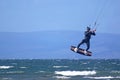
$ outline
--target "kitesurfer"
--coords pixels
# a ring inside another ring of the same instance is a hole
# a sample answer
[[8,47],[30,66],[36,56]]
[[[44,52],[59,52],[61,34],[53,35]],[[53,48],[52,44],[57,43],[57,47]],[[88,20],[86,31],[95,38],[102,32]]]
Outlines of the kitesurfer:
[[88,51],[90,47],[90,43],[91,35],[95,35],[93,36],[97,35],[95,33],[96,30],[91,30],[90,26],[89,28],[88,26],[87,29],[84,34],[85,36],[83,40],[78,44],[76,51],[77,51],[78,48],[84,43],[86,43],[87,47],[85,51],[86,54],[87,52]]

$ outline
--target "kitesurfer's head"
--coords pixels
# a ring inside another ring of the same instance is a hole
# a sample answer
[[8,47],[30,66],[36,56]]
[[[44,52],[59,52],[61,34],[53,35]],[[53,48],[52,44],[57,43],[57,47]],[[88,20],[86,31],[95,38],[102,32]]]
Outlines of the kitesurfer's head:
[[90,31],[90,27],[87,27],[87,31]]

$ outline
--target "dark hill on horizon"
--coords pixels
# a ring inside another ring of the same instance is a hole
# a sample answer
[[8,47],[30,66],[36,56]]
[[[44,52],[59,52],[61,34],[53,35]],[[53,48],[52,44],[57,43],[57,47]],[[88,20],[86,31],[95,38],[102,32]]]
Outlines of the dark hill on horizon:
[[[78,58],[82,59],[86,58],[91,59],[101,59],[108,58],[106,59],[116,58],[120,58],[120,39],[120,35],[118,34],[113,34],[97,33],[95,37],[93,36],[91,40],[91,46],[90,51],[94,52],[92,57],[88,57],[81,55],[76,54],[69,50],[71,45],[76,45],[84,38],[84,34],[82,32],[76,31],[42,31],[38,32],[0,32],[0,56],[1,54],[0,59],[74,59]],[[81,46],[81,47],[85,48],[85,45]]]

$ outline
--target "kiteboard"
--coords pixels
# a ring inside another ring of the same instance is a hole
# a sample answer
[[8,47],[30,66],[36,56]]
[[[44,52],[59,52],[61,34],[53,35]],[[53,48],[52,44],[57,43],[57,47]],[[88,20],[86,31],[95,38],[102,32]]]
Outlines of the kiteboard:
[[92,56],[92,52],[88,51],[83,50],[85,49],[74,47],[76,46],[71,46],[71,48],[70,48],[72,51],[77,53],[80,54],[87,56]]

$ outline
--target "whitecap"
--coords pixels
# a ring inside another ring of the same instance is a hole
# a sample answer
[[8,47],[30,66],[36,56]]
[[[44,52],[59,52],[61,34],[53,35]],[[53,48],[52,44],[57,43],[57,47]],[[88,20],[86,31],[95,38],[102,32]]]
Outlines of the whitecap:
[[111,73],[120,73],[120,71],[111,71]]
[[12,78],[2,78],[2,80],[12,80]]
[[105,76],[101,77],[85,77],[83,78],[95,79],[120,79],[120,77],[116,77],[108,76]]
[[24,73],[24,71],[10,71],[5,73],[12,74],[16,74],[14,73],[19,74]]
[[67,68],[69,66],[53,66],[53,68]]
[[10,64],[17,65],[17,63],[16,63],[12,63]]
[[95,75],[96,73],[96,71],[55,71],[55,74],[57,74],[65,76],[77,76],[82,75],[80,76],[87,75]]
[[28,67],[26,67],[19,67],[23,69],[26,68]]
[[0,69],[6,69],[13,68],[13,66],[0,66]]
[[34,72],[37,73],[44,73],[46,71],[37,71],[39,72]]
[[52,78],[63,79],[68,79],[72,77],[62,76],[55,76]]
[[87,62],[83,62],[85,63],[81,63],[84,64],[89,64]]

